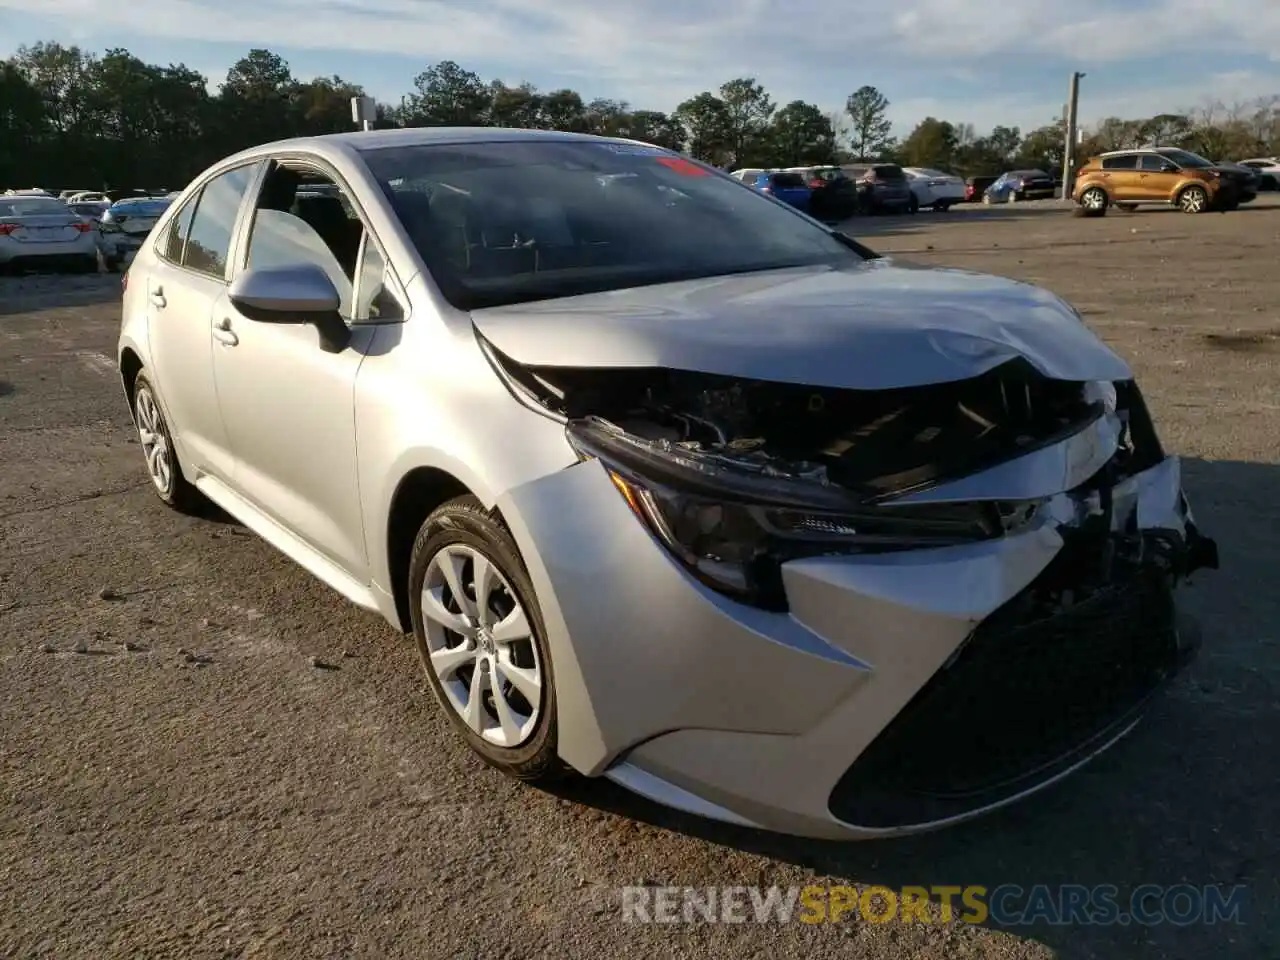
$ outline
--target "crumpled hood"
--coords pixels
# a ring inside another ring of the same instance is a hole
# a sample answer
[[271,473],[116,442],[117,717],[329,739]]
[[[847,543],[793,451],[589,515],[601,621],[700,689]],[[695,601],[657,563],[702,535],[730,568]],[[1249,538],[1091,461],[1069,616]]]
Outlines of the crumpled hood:
[[1022,357],[1046,377],[1077,381],[1130,379],[1129,366],[1104,345],[1060,298],[1044,290],[1008,279],[958,270],[921,267],[877,259],[842,268],[810,267],[696,280],[474,311],[472,317],[478,332],[503,353],[524,365],[572,367],[656,367],[844,389],[888,389],[960,380],[977,376],[1007,361]]

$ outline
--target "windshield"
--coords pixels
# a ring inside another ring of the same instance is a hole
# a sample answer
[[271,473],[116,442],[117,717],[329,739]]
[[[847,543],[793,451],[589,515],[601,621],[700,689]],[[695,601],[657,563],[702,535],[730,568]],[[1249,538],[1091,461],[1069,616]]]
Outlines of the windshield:
[[668,151],[639,144],[593,141],[546,140],[423,145],[370,149],[363,156],[445,297],[462,310],[721,275],[847,261],[860,255],[823,227],[729,178]]
[[1205,168],[1213,166],[1212,162],[1203,157],[1185,150],[1171,149],[1159,152],[1164,156],[1181,167],[1190,168]]
[[28,197],[15,197],[0,199],[0,216],[13,217],[42,216],[67,214],[71,211],[64,203],[50,198]]

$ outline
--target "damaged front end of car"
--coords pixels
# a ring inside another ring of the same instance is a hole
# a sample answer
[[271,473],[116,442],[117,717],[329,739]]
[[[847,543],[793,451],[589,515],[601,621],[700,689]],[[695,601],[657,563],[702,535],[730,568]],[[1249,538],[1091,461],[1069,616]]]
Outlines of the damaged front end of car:
[[1065,533],[1094,540],[1099,563],[1133,540],[1158,539],[1171,578],[1217,563],[1214,544],[1197,531],[1179,485],[1174,502],[1154,520],[1133,494],[1146,472],[1166,463],[1178,463],[1165,457],[1136,383],[1065,382],[1042,376],[1026,361],[1014,360],[967,381],[876,391],[822,388],[672,370],[525,367],[488,346],[496,367],[525,401],[565,421],[569,441],[582,457],[599,459],[634,512],[695,577],[714,589],[767,610],[786,610],[780,567],[801,557],[920,549],[998,538],[1050,516]]
[[1022,579],[995,611],[973,619],[969,637],[855,759],[830,795],[830,814],[843,823],[882,831],[953,820],[1007,801],[1072,769],[1129,728],[1149,698],[1193,657],[1198,638],[1174,609],[1173,588],[1199,568],[1218,568],[1217,545],[1198,530],[1182,490],[1179,461],[1163,451],[1141,393],[1133,381],[1069,381],[1047,377],[1019,358],[962,381],[874,391],[825,388],[664,369],[526,367],[486,345],[495,367],[521,401],[565,422],[568,440],[583,460],[598,460],[636,517],[694,579],[718,593],[765,611],[788,612],[785,568],[791,561],[935,550],[1049,530],[1060,546],[1042,571]]

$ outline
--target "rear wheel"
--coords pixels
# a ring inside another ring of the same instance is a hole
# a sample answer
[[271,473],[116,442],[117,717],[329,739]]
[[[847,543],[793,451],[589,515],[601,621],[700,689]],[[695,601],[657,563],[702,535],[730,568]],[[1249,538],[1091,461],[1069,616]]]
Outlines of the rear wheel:
[[1192,185],[1186,188],[1180,193],[1177,199],[1177,205],[1182,212],[1189,214],[1197,214],[1205,212],[1209,205],[1207,192],[1201,187]]
[[1085,191],[1080,198],[1080,205],[1086,216],[1099,217],[1105,215],[1109,202],[1106,192],[1098,187],[1092,187]]
[[933,205],[933,209],[938,212],[947,212],[951,206],[951,202],[943,200],[944,201],[936,201]]
[[485,762],[520,781],[545,780],[564,772],[557,753],[557,705],[549,650],[534,589],[510,533],[472,496],[452,500],[431,513],[419,530],[412,554],[408,584],[414,633],[423,667],[435,696],[468,745]]
[[982,204],[989,206],[993,204],[993,199],[989,193],[984,193],[982,197]]
[[158,496],[169,506],[184,513],[197,513],[203,499],[202,495],[184,477],[176,453],[169,428],[165,421],[151,384],[144,374],[139,374],[135,381],[133,392],[134,418],[147,471]]
[[917,197],[913,193],[908,202],[908,212],[913,215],[918,213],[919,207],[919,202]]

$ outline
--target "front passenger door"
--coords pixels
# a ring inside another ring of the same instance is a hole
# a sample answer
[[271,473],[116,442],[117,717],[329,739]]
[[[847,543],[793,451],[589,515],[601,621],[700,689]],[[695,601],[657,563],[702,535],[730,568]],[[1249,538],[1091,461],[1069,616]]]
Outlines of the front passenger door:
[[[354,324],[350,345],[336,354],[323,351],[314,325],[256,322],[240,314],[225,295],[214,308],[214,373],[222,415],[235,459],[233,487],[251,505],[359,582],[367,582],[367,557],[357,476],[353,384],[377,327]],[[244,269],[313,264],[324,268],[343,297],[345,315],[350,317],[354,292],[351,278],[313,227],[292,212],[264,207],[260,200],[251,213]]]
[[1176,168],[1171,169],[1172,165],[1162,157],[1151,154],[1141,156],[1140,177],[1140,198],[1149,202],[1169,202],[1180,178]]

